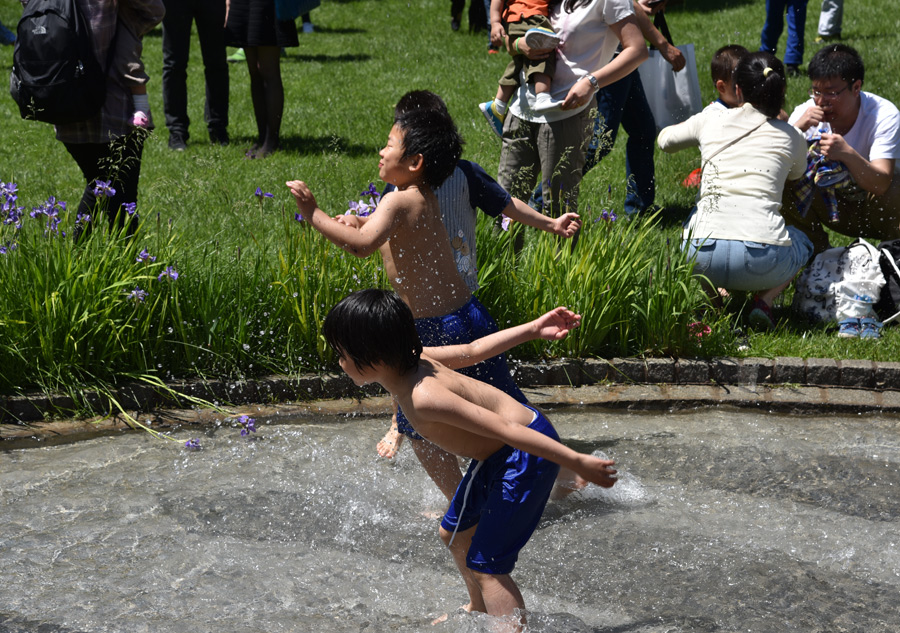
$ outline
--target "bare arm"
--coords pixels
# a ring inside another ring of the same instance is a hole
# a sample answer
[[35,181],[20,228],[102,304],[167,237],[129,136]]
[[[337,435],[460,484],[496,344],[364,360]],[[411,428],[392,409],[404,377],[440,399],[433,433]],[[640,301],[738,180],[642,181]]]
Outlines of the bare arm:
[[[643,36],[652,46],[658,50],[663,57],[672,67],[676,73],[685,67],[686,61],[682,52],[676,47],[669,43],[663,35],[654,25],[648,17],[647,10],[644,6],[636,0],[632,0],[638,25]],[[658,6],[653,8],[654,13],[658,8]]]
[[[649,56],[637,20],[633,14],[609,26],[622,45],[622,50],[616,57],[603,67],[592,72],[601,88],[625,77],[637,68]],[[578,107],[585,104],[591,97],[594,91],[593,87],[589,81],[582,79],[574,84],[567,95],[561,107],[562,110]]]
[[564,307],[557,307],[531,322],[504,329],[466,344],[437,347],[425,347],[422,353],[452,369],[457,369],[473,365],[502,353],[522,343],[539,338],[552,341],[564,339],[570,331],[580,325],[581,316]]
[[385,196],[374,213],[363,223],[353,226],[345,222],[340,222],[329,216],[317,206],[316,200],[306,184],[300,181],[290,181],[286,183],[297,202],[298,209],[305,220],[326,238],[337,246],[358,257],[363,258],[373,253],[389,240],[397,219],[397,206],[385,202],[391,195]]
[[555,218],[550,217],[538,212],[524,202],[516,198],[512,198],[509,204],[503,211],[504,215],[520,223],[566,238],[570,238],[574,236],[581,226],[581,221],[577,213],[567,213]]
[[489,16],[490,22],[490,38],[493,45],[498,47],[504,44],[505,33],[502,24],[501,15],[504,3],[503,0],[491,0]]
[[549,460],[580,475],[586,480],[603,487],[611,487],[616,481],[616,471],[612,467],[615,462],[576,452],[557,441],[526,426],[504,418],[485,408],[468,401],[445,389],[427,389],[422,399],[427,401],[419,410],[421,414],[436,422],[447,424],[484,437],[501,441],[510,446]]
[[895,160],[883,158],[870,161],[866,159],[850,146],[841,134],[823,134],[819,144],[819,149],[826,158],[842,162],[847,168],[858,186],[875,195],[881,195],[885,193],[892,183]]

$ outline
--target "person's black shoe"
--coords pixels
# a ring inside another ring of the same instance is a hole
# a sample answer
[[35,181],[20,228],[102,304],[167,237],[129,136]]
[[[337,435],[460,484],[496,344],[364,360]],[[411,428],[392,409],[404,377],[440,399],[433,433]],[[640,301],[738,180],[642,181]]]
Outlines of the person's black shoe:
[[215,145],[226,146],[230,144],[230,139],[227,130],[209,130],[209,135],[210,143]]
[[182,135],[178,133],[170,132],[168,143],[169,149],[176,151],[185,151],[187,147],[185,140]]
[[451,30],[454,31],[458,31],[460,28],[461,24],[461,20],[459,16],[453,16],[451,20]]
[[794,64],[785,64],[786,71],[787,77],[797,77],[801,76],[801,72],[798,65]]

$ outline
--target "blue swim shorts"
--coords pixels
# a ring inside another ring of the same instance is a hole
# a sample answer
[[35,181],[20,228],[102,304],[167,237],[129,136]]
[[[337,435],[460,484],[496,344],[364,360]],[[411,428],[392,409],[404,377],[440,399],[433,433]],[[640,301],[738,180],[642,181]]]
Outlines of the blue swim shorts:
[[[498,326],[485,307],[474,296],[466,304],[454,312],[440,317],[429,317],[415,320],[416,328],[424,347],[433,347],[471,343],[478,339],[498,331]],[[473,366],[460,369],[461,373],[496,387],[522,403],[526,403],[527,399],[512,379],[507,364],[505,354],[499,354]],[[424,439],[414,429],[400,409],[397,416],[399,431],[414,440]]]
[[[459,486],[441,523],[442,528],[450,532],[463,531],[477,525],[467,556],[467,567],[479,572],[491,574],[508,574],[513,570],[520,551],[531,537],[539,522],[560,468],[556,463],[509,446],[505,446],[483,461],[473,460]],[[559,437],[551,423],[537,410],[525,405],[534,412],[534,418],[528,427],[558,441]]]

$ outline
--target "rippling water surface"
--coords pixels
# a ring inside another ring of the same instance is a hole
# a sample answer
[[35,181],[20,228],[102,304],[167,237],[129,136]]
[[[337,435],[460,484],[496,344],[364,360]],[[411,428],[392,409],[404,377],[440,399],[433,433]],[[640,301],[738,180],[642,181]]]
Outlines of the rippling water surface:
[[[490,631],[491,619],[454,613],[466,599],[461,580],[436,534],[442,498],[406,446],[392,463],[378,458],[373,449],[388,420],[342,418],[261,423],[255,440],[249,442],[228,424],[200,437],[203,450],[195,453],[137,432],[58,446],[0,452],[0,633],[125,632],[209,632]],[[543,521],[514,571],[530,610],[530,630],[545,632],[657,633],[683,631],[811,632],[856,631],[871,633],[900,631],[900,525],[900,421],[876,416],[813,417],[724,409],[652,414],[569,408],[548,413],[566,442],[584,452],[600,451],[619,461],[622,479],[610,492],[592,488],[549,505]],[[450,611],[449,621],[432,628],[430,619]]]

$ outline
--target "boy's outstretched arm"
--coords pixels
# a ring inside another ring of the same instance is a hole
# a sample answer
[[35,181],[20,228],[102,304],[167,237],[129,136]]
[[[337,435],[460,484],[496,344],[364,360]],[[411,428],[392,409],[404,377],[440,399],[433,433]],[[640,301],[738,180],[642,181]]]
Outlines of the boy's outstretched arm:
[[580,325],[581,316],[564,307],[558,307],[530,322],[504,329],[466,344],[423,348],[423,354],[452,369],[457,369],[473,365],[502,353],[522,343],[539,338],[552,341],[564,339],[570,331]]
[[366,222],[358,226],[352,226],[346,223],[339,222],[320,209],[314,197],[306,183],[294,180],[286,183],[295,199],[301,216],[315,229],[337,246],[358,257],[366,257],[376,251],[389,240],[397,218],[397,206],[389,204],[380,204]]
[[604,487],[612,487],[617,480],[613,460],[603,460],[594,456],[580,453],[549,437],[524,425],[506,419],[487,409],[444,389],[435,389],[426,394],[427,402],[422,406],[429,411],[423,412],[428,418],[489,438],[498,439],[510,446],[549,460],[573,471],[589,482]]
[[516,221],[534,228],[566,238],[571,238],[577,233],[582,224],[578,214],[570,212],[555,218],[540,213],[524,202],[514,197],[503,211],[503,214]]

